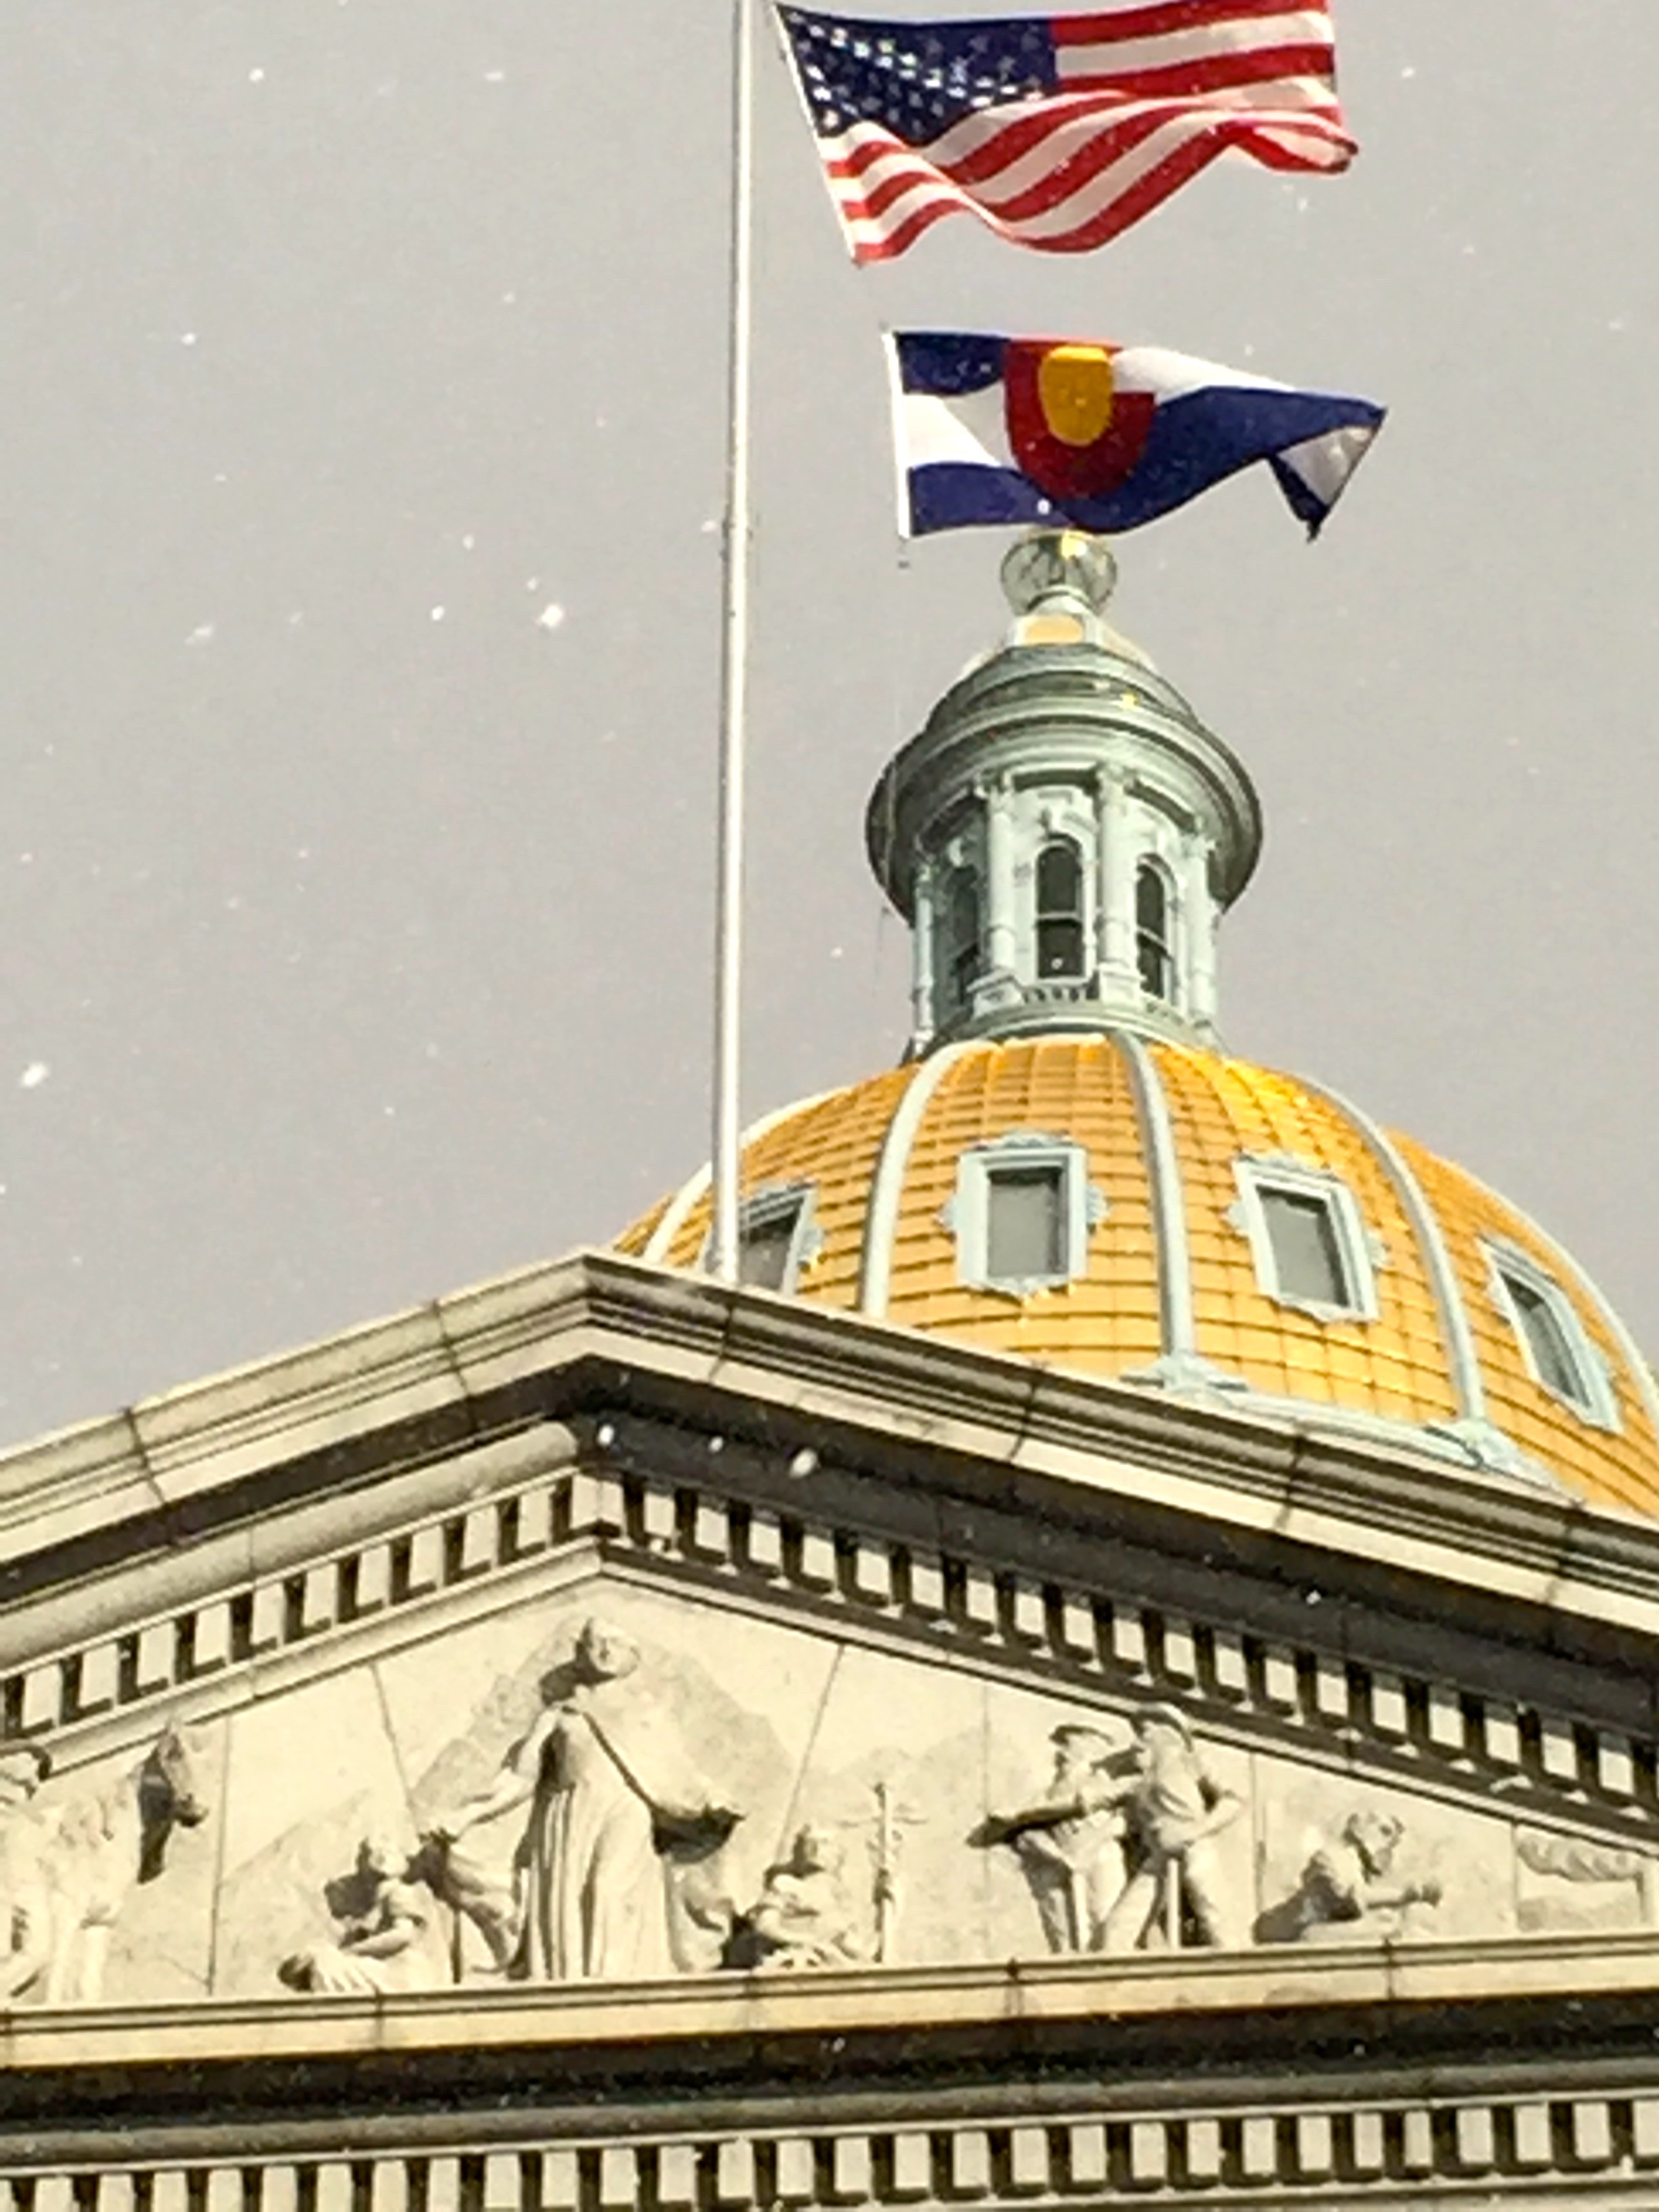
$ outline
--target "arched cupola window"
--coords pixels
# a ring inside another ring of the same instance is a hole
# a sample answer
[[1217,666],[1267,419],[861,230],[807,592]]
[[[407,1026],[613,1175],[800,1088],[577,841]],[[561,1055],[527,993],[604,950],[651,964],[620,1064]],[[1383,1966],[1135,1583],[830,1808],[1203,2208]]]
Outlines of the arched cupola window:
[[1144,990],[1150,995],[1168,1004],[1175,996],[1175,963],[1173,956],[1170,893],[1168,878],[1157,860],[1143,860],[1137,869],[1135,885],[1136,943],[1139,978]]
[[1039,979],[1081,977],[1085,972],[1083,861],[1078,846],[1069,839],[1055,838],[1042,846],[1035,863],[1036,965]]
[[958,868],[949,879],[945,904],[945,967],[955,1002],[961,1006],[969,1003],[974,984],[981,971],[982,906],[979,878],[972,867]]

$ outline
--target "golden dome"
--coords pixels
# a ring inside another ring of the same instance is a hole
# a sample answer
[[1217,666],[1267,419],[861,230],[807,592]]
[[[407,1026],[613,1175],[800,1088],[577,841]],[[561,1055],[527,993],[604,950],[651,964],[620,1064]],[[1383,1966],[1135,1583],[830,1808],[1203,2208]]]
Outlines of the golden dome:
[[[1191,1045],[1117,1027],[1105,1033],[965,1038],[888,1073],[785,1109],[749,1132],[744,1150],[744,1218],[758,1275],[805,1299],[1048,1364],[1180,1391],[1195,1390],[1305,1426],[1347,1428],[1646,1512],[1659,1510],[1659,1401],[1651,1376],[1613,1311],[1572,1260],[1516,1209],[1467,1175],[1314,1085]],[[625,1232],[620,1249],[668,1267],[699,1266],[711,1224],[706,1171]],[[1000,1176],[1052,1205],[1034,1233],[1060,1239],[1031,1274],[1007,1274],[1031,1266],[1033,1216],[1010,1216],[1000,1259],[987,1249],[987,1194]]]

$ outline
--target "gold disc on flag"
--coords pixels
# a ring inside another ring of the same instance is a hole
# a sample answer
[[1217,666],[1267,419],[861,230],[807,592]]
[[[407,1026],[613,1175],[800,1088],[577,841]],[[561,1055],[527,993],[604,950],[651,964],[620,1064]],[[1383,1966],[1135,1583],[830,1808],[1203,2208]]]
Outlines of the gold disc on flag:
[[1080,447],[1092,445],[1111,424],[1115,409],[1115,381],[1109,353],[1103,347],[1063,343],[1048,350],[1039,363],[1037,377],[1039,400],[1047,426],[1055,438],[1069,447]]

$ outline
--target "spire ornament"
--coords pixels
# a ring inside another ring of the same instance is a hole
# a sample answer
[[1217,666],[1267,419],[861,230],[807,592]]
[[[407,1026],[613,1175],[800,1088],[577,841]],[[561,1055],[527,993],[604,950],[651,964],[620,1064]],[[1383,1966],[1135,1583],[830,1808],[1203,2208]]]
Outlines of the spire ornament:
[[1035,531],[1016,543],[1004,557],[1000,571],[1003,590],[1016,618],[1009,643],[1103,642],[1109,634],[1101,617],[1118,584],[1118,565],[1107,539],[1073,529]]

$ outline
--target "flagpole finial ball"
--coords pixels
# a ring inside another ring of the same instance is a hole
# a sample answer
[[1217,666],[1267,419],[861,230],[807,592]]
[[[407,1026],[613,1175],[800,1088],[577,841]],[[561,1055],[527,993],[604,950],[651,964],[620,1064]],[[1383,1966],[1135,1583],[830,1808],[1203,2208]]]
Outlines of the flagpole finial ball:
[[1040,610],[1066,608],[1097,615],[1105,609],[1117,582],[1117,565],[1106,539],[1077,530],[1054,529],[1034,532],[1014,545],[1005,557],[1000,569],[1003,589],[1016,616],[1024,616]]

